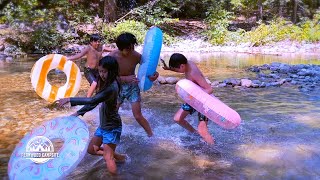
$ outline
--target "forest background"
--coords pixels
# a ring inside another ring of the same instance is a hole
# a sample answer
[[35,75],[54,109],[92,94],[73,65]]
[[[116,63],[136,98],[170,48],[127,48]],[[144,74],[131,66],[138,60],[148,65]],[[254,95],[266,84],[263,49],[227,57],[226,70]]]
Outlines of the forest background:
[[169,45],[173,44],[182,38],[196,37],[215,45],[234,45],[245,44],[251,47],[255,47],[285,41],[304,43],[320,43],[320,0],[204,0],[200,1],[188,0],[94,0],[90,1],[82,0],[0,0],[0,50],[6,54],[15,53],[49,53],[53,51],[72,51],[67,44],[83,44],[88,43],[88,36],[93,33],[101,34],[106,44],[114,42],[115,37],[125,31],[136,35],[139,43],[143,43],[146,31],[153,25],[159,26],[164,32],[164,44]]

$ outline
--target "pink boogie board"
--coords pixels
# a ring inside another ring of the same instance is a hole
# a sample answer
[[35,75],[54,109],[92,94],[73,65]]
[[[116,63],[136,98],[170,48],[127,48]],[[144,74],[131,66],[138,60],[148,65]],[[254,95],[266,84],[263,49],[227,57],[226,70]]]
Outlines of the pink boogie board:
[[231,129],[235,128],[240,125],[241,119],[240,115],[234,110],[229,107],[214,96],[210,95],[205,92],[197,85],[191,81],[186,79],[181,79],[176,85],[176,90],[179,96],[187,103],[199,112],[203,114],[211,120],[220,126],[227,129]]

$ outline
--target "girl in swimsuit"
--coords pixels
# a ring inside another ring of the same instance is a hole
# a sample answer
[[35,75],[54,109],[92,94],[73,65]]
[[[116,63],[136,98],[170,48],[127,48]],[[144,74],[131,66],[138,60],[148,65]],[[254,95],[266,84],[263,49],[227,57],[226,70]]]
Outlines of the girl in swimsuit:
[[[99,113],[100,119],[100,124],[95,133],[93,138],[92,138],[88,148],[88,153],[94,155],[102,155],[106,161],[107,169],[112,175],[117,175],[117,168],[114,160],[121,161],[125,161],[125,156],[114,152],[116,147],[120,140],[121,133],[122,129],[122,124],[120,116],[118,113],[117,104],[117,98],[119,94],[120,89],[119,76],[119,66],[116,59],[110,56],[106,56],[100,60],[98,68],[99,72],[98,85],[98,90],[96,95],[92,97],[81,97],[65,98],[61,99],[56,102],[59,107],[63,107],[67,103],[71,102],[71,106],[80,105],[86,105],[72,115],[77,116],[81,115],[82,116],[87,112],[93,109],[100,103],[102,103]],[[103,147],[99,147],[102,145],[103,143]]]

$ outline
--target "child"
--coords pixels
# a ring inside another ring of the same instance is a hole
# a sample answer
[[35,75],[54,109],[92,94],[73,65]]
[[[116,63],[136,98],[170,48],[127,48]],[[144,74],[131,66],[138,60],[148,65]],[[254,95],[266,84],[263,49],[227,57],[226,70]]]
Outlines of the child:
[[[100,103],[102,103],[100,110],[100,124],[90,142],[88,149],[88,153],[94,155],[103,155],[104,159],[105,159],[108,171],[113,175],[117,174],[115,159],[119,161],[124,161],[126,156],[115,153],[116,145],[119,143],[122,129],[122,124],[121,119],[118,113],[117,103],[117,99],[121,87],[118,75],[119,71],[119,67],[116,59],[110,56],[106,56],[100,60],[98,68],[99,73],[100,77],[98,79],[98,91],[96,95],[92,97],[82,97],[64,98],[57,101],[58,106],[61,107],[66,104],[70,102],[72,106],[79,105],[86,105],[72,115],[74,116],[82,116],[87,112],[93,109]],[[103,144],[103,148],[99,147]]]
[[68,57],[66,58],[69,60],[73,61],[78,59],[86,55],[87,60],[84,69],[84,74],[86,78],[90,84],[90,87],[87,93],[87,97],[91,97],[97,85],[97,79],[99,75],[97,68],[99,61],[99,59],[101,59],[103,50],[104,51],[110,52],[114,49],[106,48],[102,48],[100,43],[101,39],[99,35],[97,34],[92,34],[90,38],[90,44],[78,54]]
[[[170,58],[169,63],[169,67],[167,66],[163,60],[161,60],[163,64],[163,69],[185,74],[185,78],[192,81],[201,87],[206,93],[211,94],[213,91],[211,85],[206,82],[206,80],[201,72],[194,62],[190,61],[188,61],[184,55],[178,53],[174,53]],[[174,117],[175,122],[186,129],[192,133],[196,132],[196,131],[185,119],[185,117],[189,114],[193,114],[196,110],[186,103],[181,106],[181,107],[176,113]],[[213,137],[209,134],[207,126],[208,122],[208,118],[203,115],[199,113],[198,114],[199,123],[198,128],[198,132],[203,139],[209,144],[213,144],[215,142],[214,141]]]
[[[135,71],[136,65],[140,63],[141,59],[141,54],[135,51],[134,47],[137,43],[136,38],[133,34],[129,33],[124,33],[119,35],[116,40],[116,44],[119,50],[112,51],[109,55],[116,58],[119,64],[120,72],[119,71],[121,81],[121,85],[122,89],[118,101],[118,107],[123,103],[126,98],[131,104],[132,110],[134,117],[137,121],[144,129],[150,138],[153,134],[151,128],[147,120],[143,116],[141,112],[141,101],[140,90],[138,84],[139,81],[135,75]],[[159,73],[155,71],[154,75],[149,77],[150,81],[155,81],[159,75]]]

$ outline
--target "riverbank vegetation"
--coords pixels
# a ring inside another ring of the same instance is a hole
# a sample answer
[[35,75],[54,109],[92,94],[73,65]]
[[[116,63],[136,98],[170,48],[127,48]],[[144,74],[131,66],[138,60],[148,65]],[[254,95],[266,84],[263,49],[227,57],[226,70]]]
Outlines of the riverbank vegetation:
[[[66,49],[67,44],[82,44],[87,42],[88,35],[92,33],[101,33],[106,44],[114,41],[115,37],[124,31],[129,31],[136,35],[139,43],[143,43],[144,36],[148,28],[154,25],[159,26],[164,32],[164,43],[168,45],[176,42],[182,36],[193,35],[209,42],[214,45],[230,45],[249,44],[249,46],[258,46],[286,40],[309,43],[320,42],[320,2],[316,0],[293,0],[289,1],[283,0],[225,0],[221,1],[213,0],[194,1],[190,0],[155,0],[151,1],[141,0],[106,0],[102,1],[98,0],[89,1],[81,0],[27,0],[23,1],[14,0],[10,1],[1,1],[0,8],[0,33],[1,37],[0,48],[8,53],[15,51],[20,51],[29,53],[38,51],[43,52],[51,52],[58,49]],[[182,26],[176,26],[180,21],[186,19],[199,21],[197,25],[186,24]]]

